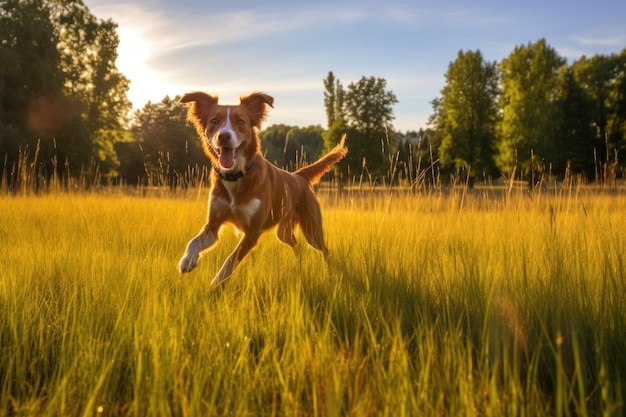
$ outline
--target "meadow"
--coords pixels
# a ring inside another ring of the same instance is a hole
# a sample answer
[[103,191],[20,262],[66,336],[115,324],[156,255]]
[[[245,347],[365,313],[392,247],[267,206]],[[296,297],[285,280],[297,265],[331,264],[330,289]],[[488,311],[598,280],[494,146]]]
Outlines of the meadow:
[[621,416],[626,414],[626,193],[604,193],[580,188],[548,193],[487,195],[479,191],[419,194],[397,192],[321,194],[326,238],[331,254],[327,262],[305,244],[295,253],[269,233],[222,287],[212,288],[208,284],[237,241],[232,228],[223,229],[218,245],[202,258],[196,271],[183,276],[174,269],[188,239],[198,231],[206,215],[206,189],[184,195],[134,196],[112,190],[104,193],[61,192],[0,197],[0,416],[219,416],[543,416]]

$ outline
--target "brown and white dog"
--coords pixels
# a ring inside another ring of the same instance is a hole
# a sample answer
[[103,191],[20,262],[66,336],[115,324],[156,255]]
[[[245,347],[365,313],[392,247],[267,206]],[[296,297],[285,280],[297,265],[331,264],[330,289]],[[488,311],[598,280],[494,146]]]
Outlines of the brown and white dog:
[[229,277],[234,269],[255,245],[263,232],[275,226],[278,239],[292,247],[296,245],[294,230],[297,224],[310,245],[327,256],[328,250],[324,241],[320,206],[311,188],[331,167],[346,155],[345,138],[331,151],[314,163],[291,173],[278,168],[267,161],[261,153],[258,131],[267,114],[268,108],[273,106],[273,97],[257,91],[240,98],[240,105],[218,105],[218,97],[200,92],[184,94],[180,101],[184,103],[192,103],[188,109],[188,120],[194,124],[202,142],[204,151],[213,164],[207,222],[196,236],[188,242],[185,252],[178,264],[179,271],[183,273],[189,272],[195,268],[201,252],[210,248],[217,242],[219,229],[226,223],[232,224],[243,235],[237,246],[224,263],[210,284],[217,284]]

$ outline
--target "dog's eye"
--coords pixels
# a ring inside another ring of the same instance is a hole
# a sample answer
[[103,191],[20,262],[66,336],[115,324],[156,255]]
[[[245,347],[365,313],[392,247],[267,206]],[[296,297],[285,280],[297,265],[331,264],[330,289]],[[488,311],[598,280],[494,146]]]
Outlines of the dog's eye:
[[244,125],[245,123],[246,122],[242,119],[238,119],[237,122],[238,125]]
[[210,122],[213,126],[214,125],[218,124],[218,122],[217,118],[214,118],[210,120]]

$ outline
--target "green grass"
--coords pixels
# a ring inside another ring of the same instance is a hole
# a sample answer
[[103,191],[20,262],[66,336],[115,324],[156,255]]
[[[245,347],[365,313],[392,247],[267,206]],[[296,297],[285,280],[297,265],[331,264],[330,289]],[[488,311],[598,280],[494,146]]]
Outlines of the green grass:
[[582,191],[568,195],[502,198],[481,196],[401,196],[390,193],[376,197],[350,194],[341,199],[322,197],[326,237],[332,255],[327,263],[313,250],[292,251],[268,233],[223,287],[210,288],[208,284],[237,240],[230,228],[223,230],[220,243],[203,257],[195,272],[181,277],[174,269],[187,241],[199,230],[207,211],[204,191],[199,198],[142,198],[111,194],[59,194],[0,198],[0,415],[68,415],[191,416],[200,415],[441,416],[567,415],[618,416],[625,415],[626,363],[626,196],[602,196]]

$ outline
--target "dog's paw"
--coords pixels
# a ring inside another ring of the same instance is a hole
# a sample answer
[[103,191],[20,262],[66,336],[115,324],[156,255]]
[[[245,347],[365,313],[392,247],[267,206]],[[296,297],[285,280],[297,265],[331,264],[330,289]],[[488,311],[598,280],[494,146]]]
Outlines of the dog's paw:
[[196,255],[196,257],[185,254],[180,260],[177,266],[178,271],[181,273],[187,273],[193,270],[197,265],[197,261],[198,259]]

